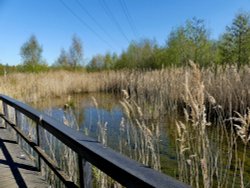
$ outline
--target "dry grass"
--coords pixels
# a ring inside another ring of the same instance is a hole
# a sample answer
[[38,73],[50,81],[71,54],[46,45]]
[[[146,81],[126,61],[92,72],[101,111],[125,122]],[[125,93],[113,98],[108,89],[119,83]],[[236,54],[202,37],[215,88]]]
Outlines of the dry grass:
[[[144,72],[138,71],[125,71],[115,72],[115,71],[95,73],[75,72],[62,71],[33,74],[25,74],[19,73],[0,77],[0,93],[8,95],[26,102],[35,102],[40,100],[68,95],[74,93],[97,92],[104,91],[106,92],[119,93],[124,89],[128,91],[131,98],[136,99],[143,110],[145,106],[145,100],[153,105],[149,114],[153,114],[157,115],[160,112],[168,112],[178,108],[182,109],[183,99],[182,95],[186,92],[183,86],[185,82],[185,77],[190,77],[192,73],[192,68],[172,68],[155,71]],[[205,98],[206,107],[208,107],[209,96],[213,96],[218,104],[220,104],[223,111],[223,116],[232,116],[234,110],[244,115],[248,106],[250,106],[250,67],[244,67],[238,73],[236,67],[225,67],[227,68],[218,67],[216,70],[212,68],[201,70],[201,78],[206,89]],[[209,117],[213,111],[211,108],[207,112]]]
[[[159,150],[159,135],[160,137],[159,128],[159,124],[153,124],[149,127],[142,112],[142,110],[134,100],[132,100],[126,90],[122,90],[124,97],[120,102],[125,112],[126,118],[123,118],[120,124],[120,131],[119,148],[119,152],[130,157],[130,158],[135,160],[139,162],[156,170],[161,171],[160,159]],[[113,180],[104,173],[96,168],[92,166],[93,175],[95,182],[96,186],[104,188],[109,187],[122,187],[121,185]],[[97,118],[98,120],[97,125],[97,129],[98,141],[106,147],[108,139],[107,134],[108,123],[101,120],[101,115],[98,111]],[[96,109],[100,109],[97,100],[92,96],[93,107],[94,105]],[[126,141],[122,139],[122,135],[126,135]]]
[[[244,187],[244,168],[245,158],[247,154],[246,148],[249,143],[249,113],[246,108],[250,106],[250,67],[244,67],[238,72],[235,67],[217,67],[216,69],[210,68],[201,70],[193,65],[193,67],[165,69],[161,70],[144,72],[140,71],[126,71],[114,72],[116,71],[93,73],[60,71],[35,74],[11,74],[4,77],[0,77],[0,93],[2,93],[27,102],[36,102],[54,97],[69,96],[74,93],[97,92],[121,93],[125,89],[128,93],[126,99],[121,102],[131,122],[128,123],[130,131],[129,135],[135,147],[140,144],[142,149],[130,155],[145,164],[151,165],[160,170],[160,164],[158,164],[157,151],[153,140],[157,134],[157,129],[147,127],[148,120],[164,115],[178,115],[177,111],[183,112],[186,117],[186,122],[177,122],[177,145],[179,168],[179,176],[181,180],[190,184],[195,187],[225,187],[237,185]],[[242,154],[238,154],[237,137],[242,139],[244,147]],[[101,135],[99,140],[106,145],[105,125],[104,129],[100,129]],[[211,128],[209,121],[215,116],[218,126]],[[139,127],[142,132],[135,132],[132,125]],[[237,118],[228,118],[234,116],[234,111],[237,111]],[[239,121],[241,124],[233,125],[233,121]],[[125,128],[126,122],[122,122],[121,128]],[[234,133],[235,127],[238,136]],[[148,163],[156,160],[153,164]],[[228,121],[224,121],[226,117]],[[102,185],[106,185],[105,181]]]
[[63,71],[58,71],[56,72],[52,72],[33,74],[24,74],[20,73],[16,74],[11,74],[0,78],[1,80],[0,92],[11,96],[15,98],[21,99],[27,102],[35,102],[42,99],[50,97],[58,97],[69,94],[76,93],[87,92],[91,92],[96,91],[97,87],[101,89],[104,83],[100,77],[100,74],[92,74],[92,77],[88,74],[76,72],[75,73],[71,72]]
[[236,113],[238,117],[235,117],[233,118],[235,121],[240,123],[240,125],[236,124],[233,125],[235,126],[237,131],[237,135],[239,136],[242,141],[244,145],[243,153],[242,158],[239,159],[240,178],[240,183],[241,187],[245,187],[244,180],[244,170],[246,158],[247,152],[247,147],[249,142],[250,144],[250,112],[248,107],[248,112],[244,115],[239,114],[241,113],[236,112]]
[[[157,171],[161,171],[159,144],[159,140],[160,135],[159,130],[159,123],[150,123],[146,121],[147,117],[143,114],[140,106],[133,100],[129,98],[127,91],[123,90],[124,98],[120,102],[124,110],[127,117],[126,119],[123,119],[120,125],[120,131],[125,133],[127,138],[127,145],[128,149],[129,157],[145,165],[150,166]],[[124,150],[121,143],[120,145],[120,152]]]
[[[207,188],[214,187],[244,187],[248,180],[244,181],[244,166],[247,154],[246,149],[250,139],[249,133],[250,119],[250,112],[244,116],[237,112],[237,117],[230,119],[241,124],[233,124],[231,120],[231,126],[225,124],[225,122],[221,113],[221,107],[216,104],[216,100],[209,94],[208,97],[211,107],[216,111],[218,120],[216,124],[212,124],[208,122],[206,104],[206,95],[207,91],[202,78],[202,72],[191,62],[193,68],[191,72],[186,74],[184,87],[185,93],[183,96],[183,100],[186,105],[184,111],[186,122],[179,121],[176,123],[177,127],[177,149],[179,176],[180,180],[189,184],[193,187],[203,187]],[[238,148],[237,135],[243,141],[244,147],[243,152],[240,156]],[[235,135],[234,126],[237,130]]]

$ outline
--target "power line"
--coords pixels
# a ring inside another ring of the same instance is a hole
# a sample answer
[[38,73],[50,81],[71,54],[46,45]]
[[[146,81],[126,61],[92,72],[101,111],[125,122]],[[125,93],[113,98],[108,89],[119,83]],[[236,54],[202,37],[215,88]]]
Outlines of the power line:
[[63,0],[59,0],[64,7],[80,22],[94,34],[98,38],[105,43],[105,44],[113,49],[112,45],[100,36],[93,28],[89,25],[79,16],[66,4],[65,3]]
[[112,12],[107,5],[105,1],[106,0],[100,0],[102,6],[106,14],[115,25],[123,36],[127,41],[129,44],[129,40],[128,38],[124,32],[118,21],[116,19]]
[[94,18],[96,17],[93,17],[89,11],[84,7],[80,0],[76,0],[79,6],[92,20],[99,28],[99,29],[103,31],[106,35],[106,36],[110,37],[108,38],[112,40],[110,41],[114,41],[113,37],[103,28],[105,27],[102,27],[102,25],[98,23],[98,21]]
[[128,10],[128,8],[124,0],[120,0],[119,3],[120,1],[121,6],[126,17],[132,31],[135,37],[138,37],[138,33],[133,20]]

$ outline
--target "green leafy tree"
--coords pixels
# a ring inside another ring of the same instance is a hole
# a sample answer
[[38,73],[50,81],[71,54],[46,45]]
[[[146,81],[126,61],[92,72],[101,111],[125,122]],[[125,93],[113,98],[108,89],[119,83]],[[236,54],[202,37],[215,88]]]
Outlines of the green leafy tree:
[[248,49],[248,35],[250,27],[249,16],[250,15],[244,14],[243,13],[238,15],[237,15],[233,22],[233,23],[230,29],[233,34],[236,46],[237,58],[238,65],[242,64],[240,63],[244,64],[248,63],[249,54]]
[[126,52],[124,50],[114,65],[114,69],[123,69],[131,67],[127,65],[129,65],[128,59],[128,56]]
[[219,43],[219,47],[220,63],[223,64],[234,64],[232,63],[236,62],[235,49],[235,45],[232,34],[228,32],[225,32],[220,39]]
[[104,61],[105,58],[100,54],[94,56],[93,57],[90,61],[87,67],[87,70],[92,71],[97,71],[101,70],[105,68],[105,62],[104,64],[105,59]]
[[22,58],[22,63],[25,70],[35,72],[40,71],[46,69],[47,65],[45,61],[42,58],[42,48],[41,46],[34,35],[32,35],[27,42],[25,42],[21,48],[20,53],[20,54]]
[[138,44],[137,42],[137,59],[138,57],[137,63],[137,67],[140,68],[151,69],[155,69],[156,67],[156,65],[154,57],[155,52],[158,47],[156,43],[157,42],[153,40],[143,39],[145,40],[141,40]]
[[112,69],[113,67],[113,63],[114,65],[113,59],[110,53],[106,53],[106,55],[105,55],[103,60],[104,62],[104,69]]
[[76,68],[82,65],[83,63],[83,47],[82,42],[79,37],[78,38],[75,34],[72,38],[72,43],[69,50],[69,63],[68,61],[69,65],[73,68]]
[[191,43],[193,43],[193,60],[203,66],[209,65],[212,60],[212,47],[211,42],[209,39],[209,34],[208,30],[205,25],[204,20],[194,18],[191,20],[187,21],[186,28],[187,36],[190,41],[191,39]]
[[213,51],[213,47],[212,42],[209,38],[209,34],[208,30],[205,26],[205,24],[203,20],[195,18],[191,20],[187,20],[186,24],[177,28],[177,29],[171,32],[167,42],[167,51],[168,61],[177,66],[181,65],[185,65],[190,59],[197,63],[198,63],[202,66],[206,66],[210,64],[214,60]]
[[69,63],[69,58],[67,52],[63,49],[62,49],[59,56],[54,65],[57,67],[66,68],[70,66]]
[[193,58],[192,55],[192,45],[191,41],[187,38],[185,29],[182,25],[181,27],[179,27],[175,30],[170,33],[167,43],[166,50],[167,62],[165,62],[165,64],[167,63],[173,65],[179,66],[181,65],[185,65],[188,61],[188,60]]
[[1,62],[0,60],[0,75],[4,75],[5,73],[5,67]]
[[154,56],[153,54],[154,63],[154,67],[157,68],[162,68],[166,67],[171,66],[171,62],[169,61],[169,57],[166,55],[168,55],[167,50],[165,47],[157,47],[156,49],[155,47]]
[[223,35],[220,41],[220,48],[221,62],[224,63],[237,63],[239,69],[242,64],[247,64],[249,63],[250,51],[250,38],[249,40],[250,32],[250,19],[249,14],[245,13],[238,13],[232,22],[231,26],[227,26],[226,31]]
[[126,51],[123,52],[120,57],[119,60],[116,61],[114,67],[117,69],[127,68],[130,69],[136,68],[143,69],[148,69],[155,68],[154,55],[155,51],[157,48],[156,42],[146,39],[145,39],[138,42],[132,41],[134,42],[131,42]]

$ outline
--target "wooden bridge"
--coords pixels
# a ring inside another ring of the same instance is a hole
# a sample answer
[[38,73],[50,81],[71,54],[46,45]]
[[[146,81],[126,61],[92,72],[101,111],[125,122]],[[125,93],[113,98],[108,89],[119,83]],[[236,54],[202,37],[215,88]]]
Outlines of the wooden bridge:
[[24,188],[27,187],[35,187],[44,188],[49,186],[45,181],[40,175],[32,160],[30,160],[26,153],[22,150],[8,130],[1,126],[0,129],[0,150],[1,148],[0,155],[0,188],[11,188],[20,187]]
[[[86,165],[90,163],[105,173],[113,179],[126,187],[160,187],[165,188],[169,187],[174,188],[188,187],[187,185],[173,178],[158,172],[133,160],[126,157],[104,146],[92,138],[85,136],[81,133],[61,123],[21,102],[4,95],[0,95],[0,101],[2,101],[2,112],[0,114],[0,147],[1,151],[0,156],[0,188],[5,187],[9,188],[16,187],[50,187],[41,174],[41,161],[47,165],[66,187],[93,187],[86,178],[87,170]],[[71,177],[64,172],[41,147],[40,129],[43,129],[47,131],[76,153],[78,157],[78,178],[77,182],[73,181]],[[20,114],[27,117],[35,123],[36,127],[36,136],[35,141],[21,129],[19,120]],[[22,138],[37,155],[36,163],[30,159],[29,155],[22,150],[19,145],[20,138]]]

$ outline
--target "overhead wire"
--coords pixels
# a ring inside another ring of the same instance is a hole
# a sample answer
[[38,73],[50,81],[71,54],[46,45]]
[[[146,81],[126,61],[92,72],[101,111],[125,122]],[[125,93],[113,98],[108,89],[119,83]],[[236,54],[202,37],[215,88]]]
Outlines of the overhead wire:
[[113,37],[109,34],[101,24],[96,20],[94,16],[92,16],[92,15],[84,6],[80,0],[76,0],[77,3],[82,10],[83,11],[89,16],[92,20],[99,28],[103,33],[105,33],[106,36],[110,39],[112,40],[110,41],[114,41]]
[[130,13],[129,12],[128,8],[125,1],[123,0],[121,0],[119,1],[123,11],[126,17],[130,27],[135,37],[138,38],[138,33],[133,20]]
[[94,35],[108,46],[112,48],[113,49],[112,45],[98,34],[92,27],[88,24],[79,16],[73,11],[74,10],[70,8],[63,0],[59,0],[60,3],[61,1],[61,3],[75,18],[83,25],[91,31]]
[[128,43],[130,42],[130,41],[123,30],[119,23],[115,17],[105,1],[106,0],[98,0],[100,1],[103,8],[106,14],[115,25],[119,31]]

